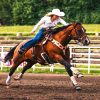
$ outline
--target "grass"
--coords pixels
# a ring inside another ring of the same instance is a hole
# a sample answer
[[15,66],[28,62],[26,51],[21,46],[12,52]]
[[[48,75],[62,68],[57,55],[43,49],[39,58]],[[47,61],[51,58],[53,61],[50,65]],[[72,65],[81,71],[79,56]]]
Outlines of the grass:
[[[55,74],[66,74],[66,70],[64,69],[56,69],[57,65],[55,65],[53,73],[52,71],[51,73],[49,68],[46,68],[49,66],[46,67],[45,65],[45,68],[37,68],[37,67],[41,67],[41,65],[37,64],[38,66],[37,65],[35,71],[34,72],[32,68],[31,67],[28,71],[27,69],[27,73],[42,73]],[[100,70],[91,70],[89,75],[100,75]],[[11,67],[3,67],[3,70],[1,71],[0,69],[0,72],[5,72],[9,72],[10,68]],[[79,71],[86,75],[88,74],[88,70],[81,70]],[[23,68],[18,68],[18,70],[16,70],[16,73],[20,73],[22,69]],[[91,66],[91,68],[98,68],[95,66]],[[81,66],[81,68],[86,68],[86,66],[84,67],[85,66]],[[59,65],[59,67],[62,67],[62,66]],[[80,68],[79,66],[78,68]],[[65,67],[63,67],[63,68],[64,68]]]
[[[0,33],[1,35],[5,35],[5,33],[9,35],[13,34],[12,35],[12,36],[16,36],[16,33],[20,32],[24,33],[24,35],[28,34],[29,36],[29,34],[32,30],[34,26],[32,25],[25,25],[23,26],[0,26]],[[100,24],[83,24],[83,25],[87,31],[88,32],[100,32]]]
[[83,24],[83,25],[87,32],[96,32],[96,33],[100,32],[100,24]]
[[30,32],[32,30],[33,26],[0,26],[0,33],[14,33],[21,32],[25,33],[26,32]]

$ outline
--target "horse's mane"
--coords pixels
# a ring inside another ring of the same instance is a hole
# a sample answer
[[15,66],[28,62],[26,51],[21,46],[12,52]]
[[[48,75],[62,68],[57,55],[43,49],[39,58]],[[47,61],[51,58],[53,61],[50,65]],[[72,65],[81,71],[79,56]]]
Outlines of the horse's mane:
[[53,29],[51,33],[54,34],[55,34],[63,30],[71,25],[70,23],[69,25],[65,26],[63,26]]

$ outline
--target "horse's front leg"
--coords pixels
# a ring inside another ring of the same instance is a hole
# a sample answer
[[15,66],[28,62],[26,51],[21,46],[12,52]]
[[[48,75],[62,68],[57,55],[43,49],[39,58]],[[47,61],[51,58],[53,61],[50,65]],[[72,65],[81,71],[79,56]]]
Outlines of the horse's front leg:
[[[81,75],[81,73],[76,67],[72,66],[71,65],[71,69],[73,73],[78,77],[76,78],[84,77],[82,73]],[[67,55],[67,60],[66,61],[70,64],[71,64],[71,60],[69,56],[71,55],[67,54],[68,56]]]
[[71,69],[71,65],[65,60],[61,57],[63,56],[57,55],[56,54],[56,58],[59,63],[65,66],[65,68],[68,73],[68,75],[69,75],[72,82],[76,89],[76,90],[80,90],[81,88],[78,84],[75,78]]

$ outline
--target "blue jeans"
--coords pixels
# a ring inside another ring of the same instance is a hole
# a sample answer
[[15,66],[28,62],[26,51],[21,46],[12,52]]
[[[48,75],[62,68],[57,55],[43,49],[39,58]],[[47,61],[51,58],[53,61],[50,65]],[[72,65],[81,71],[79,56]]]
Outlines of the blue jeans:
[[41,40],[41,38],[45,35],[43,34],[45,30],[46,29],[41,28],[38,33],[37,33],[35,37],[34,37],[23,45],[21,48],[21,49],[28,50],[29,49]]

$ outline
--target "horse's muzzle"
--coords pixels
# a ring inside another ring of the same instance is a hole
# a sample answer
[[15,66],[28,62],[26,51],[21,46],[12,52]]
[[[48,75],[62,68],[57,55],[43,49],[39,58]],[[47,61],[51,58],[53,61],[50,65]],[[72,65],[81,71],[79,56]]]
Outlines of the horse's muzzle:
[[88,37],[85,38],[85,40],[84,38],[82,42],[84,46],[88,46],[90,43],[90,41]]

